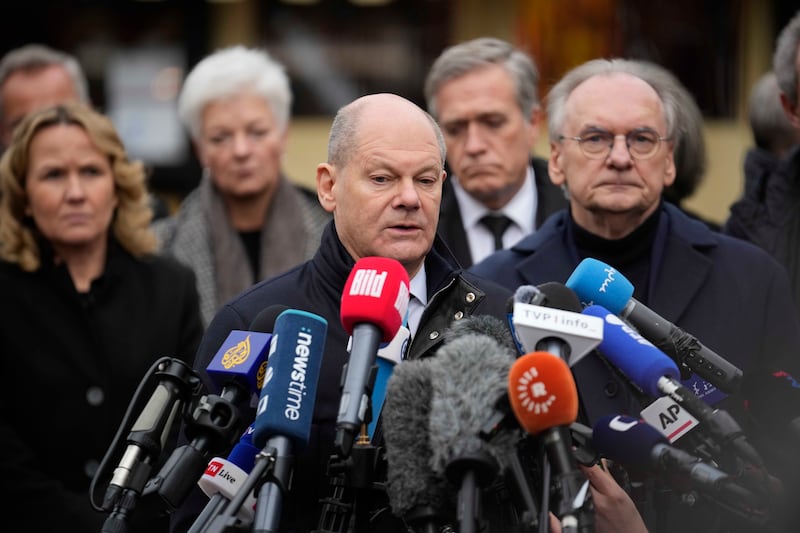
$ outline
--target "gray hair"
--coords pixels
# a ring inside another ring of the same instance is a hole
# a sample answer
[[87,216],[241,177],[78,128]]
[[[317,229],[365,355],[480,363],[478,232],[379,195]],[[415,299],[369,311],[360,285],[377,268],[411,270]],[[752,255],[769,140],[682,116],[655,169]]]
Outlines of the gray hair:
[[[330,131],[328,145],[328,163],[338,167],[346,166],[353,154],[353,140],[357,138],[360,121],[366,102],[362,97],[340,108],[333,119]],[[431,125],[436,137],[440,152],[442,166],[446,158],[446,146],[443,134],[438,124],[430,114],[420,108],[419,110],[427,119]]]
[[624,59],[595,59],[582,64],[569,71],[550,91],[547,98],[548,131],[551,141],[558,139],[565,120],[565,107],[566,101],[574,89],[587,80],[596,76],[609,76],[615,74],[627,74],[641,79],[652,86],[661,100],[666,126],[666,137],[677,141],[677,121],[680,115],[678,109],[680,105],[674,91],[665,80],[653,75],[650,67],[643,62]]
[[466,73],[492,65],[498,65],[506,69],[514,84],[517,103],[523,114],[527,116],[539,105],[538,93],[539,73],[532,58],[506,41],[489,37],[481,37],[446,48],[433,64],[429,71],[424,84],[424,91],[427,108],[432,116],[437,116],[436,101],[436,94],[443,84]]
[[[87,78],[77,59],[73,56],[41,44],[28,44],[7,52],[0,60],[0,86],[2,86],[11,75],[20,71],[33,71],[52,66],[62,66],[71,79],[81,103],[90,104],[90,99]],[[2,95],[0,95],[0,115],[3,115],[3,106]]]
[[676,177],[672,184],[664,189],[664,194],[669,200],[678,203],[694,194],[704,178],[707,165],[707,158],[703,116],[693,96],[673,73],[660,65],[642,60],[635,60],[641,65],[640,77],[657,90],[669,95],[668,100],[676,102],[675,114],[677,135],[675,139],[674,158]]
[[243,91],[249,91],[265,100],[270,108],[279,127],[284,130],[288,125],[292,100],[292,94],[288,77],[283,66],[272,58],[266,51],[237,45],[219,50],[207,56],[194,66],[185,79],[177,104],[179,117],[194,140],[200,137],[202,112],[208,104],[234,95]]
[[800,140],[800,133],[791,123],[785,113],[780,100],[780,91],[775,73],[771,71],[765,74],[754,84],[749,101],[749,120],[754,140],[756,146],[773,153],[779,154],[795,144]]
[[798,105],[798,74],[796,64],[797,55],[800,44],[800,12],[798,12],[781,31],[777,39],[776,46],[773,57],[773,69],[777,77],[777,83],[781,90],[793,107]]

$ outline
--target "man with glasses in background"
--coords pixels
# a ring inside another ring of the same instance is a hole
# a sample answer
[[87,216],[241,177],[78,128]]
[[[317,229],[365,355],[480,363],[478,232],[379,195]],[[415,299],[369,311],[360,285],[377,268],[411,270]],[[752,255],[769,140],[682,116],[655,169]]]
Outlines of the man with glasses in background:
[[[731,413],[764,456],[770,474],[790,477],[797,472],[784,462],[785,457],[772,454],[774,442],[786,438],[788,422],[800,415],[796,407],[769,395],[783,385],[772,377],[777,369],[796,375],[800,352],[800,321],[794,308],[785,270],[766,253],[747,243],[716,233],[662,199],[662,190],[675,180],[674,147],[681,126],[674,92],[656,79],[647,76],[643,62],[619,60],[590,60],[566,74],[550,91],[547,110],[551,152],[548,171],[552,182],[567,189],[571,206],[549,217],[542,227],[509,249],[497,252],[469,270],[515,290],[519,285],[566,281],[583,259],[591,256],[615,268],[635,286],[633,297],[744,371],[742,391],[728,395],[694,375],[683,383],[699,392],[706,403]],[[640,476],[631,471],[636,489],[631,494],[652,533],[680,531],[753,531],[753,525],[703,498],[690,498],[691,490],[671,484],[666,477]],[[584,421],[592,424],[605,415],[623,413],[635,416],[654,400],[621,378],[613,367],[594,352],[573,366]],[[773,521],[781,520],[777,509]]]

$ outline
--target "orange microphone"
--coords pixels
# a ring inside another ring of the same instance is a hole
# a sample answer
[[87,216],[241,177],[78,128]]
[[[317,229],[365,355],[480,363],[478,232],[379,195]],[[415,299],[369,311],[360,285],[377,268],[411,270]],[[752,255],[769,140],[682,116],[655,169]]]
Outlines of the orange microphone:
[[568,365],[563,359],[549,352],[539,351],[524,355],[516,360],[509,371],[508,388],[509,401],[516,418],[520,425],[527,433],[540,439],[544,446],[548,461],[554,472],[553,488],[558,489],[554,514],[561,520],[562,532],[572,532],[582,530],[593,521],[589,499],[588,483],[579,469],[572,451],[571,435],[568,426],[576,421],[578,410],[578,397],[577,388]]

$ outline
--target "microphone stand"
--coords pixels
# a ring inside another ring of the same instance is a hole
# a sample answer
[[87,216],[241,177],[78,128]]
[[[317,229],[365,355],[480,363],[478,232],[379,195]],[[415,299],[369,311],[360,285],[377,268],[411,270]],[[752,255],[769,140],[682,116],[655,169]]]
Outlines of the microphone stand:
[[[145,378],[145,383],[152,377],[159,377],[160,381],[133,426],[128,437],[128,447],[114,472],[108,487],[100,510],[111,510],[102,527],[102,533],[122,533],[126,531],[128,519],[135,509],[147,483],[153,464],[161,455],[163,443],[171,432],[175,417],[191,395],[200,385],[199,379],[190,366],[178,359],[162,358],[151,367],[152,376],[148,374]],[[94,478],[90,492],[91,503],[95,507],[93,483],[104,474],[106,462],[110,455],[108,452]],[[109,451],[116,449],[119,432]],[[139,394],[138,390],[133,402],[135,404]]]
[[[365,423],[362,427],[360,433],[346,458],[336,454],[330,456],[327,472],[331,489],[331,496],[321,500],[322,508],[317,528],[310,533],[343,533],[349,531],[357,497],[360,491],[381,488],[380,484],[373,481],[376,477],[381,449],[370,443]],[[369,420],[369,412],[365,419]]]
[[[554,464],[558,473],[552,480],[552,491],[558,494],[555,514],[561,522],[562,533],[589,533],[594,531],[593,520],[593,506],[591,500],[588,481],[580,470],[575,466],[575,460],[568,447],[571,443],[571,436],[569,428],[559,426],[542,436],[546,454],[546,467],[548,471]],[[550,507],[543,504],[543,509]],[[558,445],[560,440],[564,445]]]

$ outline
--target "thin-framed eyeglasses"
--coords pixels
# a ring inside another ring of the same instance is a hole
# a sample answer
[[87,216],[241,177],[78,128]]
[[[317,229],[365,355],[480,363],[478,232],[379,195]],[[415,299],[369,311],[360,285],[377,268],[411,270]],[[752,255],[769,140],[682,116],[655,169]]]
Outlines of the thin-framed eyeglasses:
[[631,157],[638,160],[642,160],[650,158],[658,151],[661,141],[668,141],[669,137],[663,137],[653,130],[648,128],[637,128],[625,134],[614,134],[609,131],[601,129],[592,129],[584,131],[580,136],[571,136],[559,135],[559,140],[571,139],[578,142],[582,151],[587,158],[594,159],[605,159],[610,154],[616,139],[620,137],[624,138],[628,150]]

